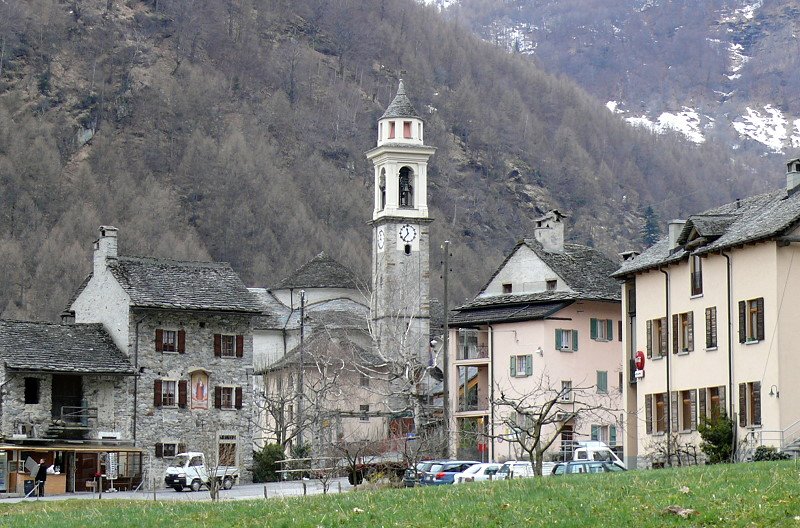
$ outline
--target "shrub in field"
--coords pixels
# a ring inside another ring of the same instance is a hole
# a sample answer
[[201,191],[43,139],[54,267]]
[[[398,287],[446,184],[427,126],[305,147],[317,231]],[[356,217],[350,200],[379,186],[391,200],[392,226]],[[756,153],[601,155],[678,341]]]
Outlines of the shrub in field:
[[753,461],[765,461],[786,460],[790,458],[788,454],[778,451],[775,447],[769,446],[760,446],[756,448],[753,458]]
[[254,482],[274,482],[280,480],[280,475],[277,471],[281,469],[277,462],[284,459],[285,455],[282,447],[277,444],[266,444],[261,451],[254,452],[254,457],[253,478]]
[[728,462],[732,461],[733,447],[733,429],[734,425],[732,420],[728,418],[726,414],[720,413],[719,417],[709,418],[703,418],[698,426],[698,430],[702,438],[701,449],[707,458],[707,463],[712,464]]

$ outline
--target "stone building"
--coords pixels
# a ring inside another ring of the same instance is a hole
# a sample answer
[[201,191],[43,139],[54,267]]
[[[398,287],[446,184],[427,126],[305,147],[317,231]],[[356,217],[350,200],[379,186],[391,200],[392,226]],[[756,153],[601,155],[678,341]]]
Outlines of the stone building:
[[[31,478],[24,472],[24,462],[30,456],[37,462],[42,458],[59,471],[47,480],[46,494],[86,490],[86,483],[94,480],[95,473],[99,471],[115,477],[117,487],[126,487],[138,482],[141,472],[141,456],[131,442],[132,410],[129,400],[129,390],[134,371],[127,357],[114,343],[100,324],[82,324],[62,325],[38,322],[0,321],[0,371],[3,396],[0,411],[0,492],[18,494],[24,491],[23,481]],[[113,468],[109,466],[109,452],[113,461]]]
[[102,227],[94,248],[93,270],[76,293],[65,314],[79,323],[101,323],[115,344],[125,353],[137,374],[128,388],[131,416],[130,440],[143,451],[154,480],[161,481],[165,467],[176,453],[185,450],[204,450],[212,461],[240,466],[243,480],[250,480],[252,463],[253,399],[253,321],[262,308],[227,263],[188,262],[163,259],[121,256],[117,254],[117,228]]

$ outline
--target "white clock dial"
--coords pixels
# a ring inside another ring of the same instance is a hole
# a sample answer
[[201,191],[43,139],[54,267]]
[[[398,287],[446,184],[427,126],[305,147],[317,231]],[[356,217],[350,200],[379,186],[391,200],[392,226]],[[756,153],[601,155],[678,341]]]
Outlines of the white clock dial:
[[383,229],[379,229],[377,232],[377,245],[379,249],[383,249],[385,241],[385,237]]
[[416,238],[417,234],[415,227],[409,224],[406,224],[401,227],[399,231],[399,238],[405,242],[412,242]]

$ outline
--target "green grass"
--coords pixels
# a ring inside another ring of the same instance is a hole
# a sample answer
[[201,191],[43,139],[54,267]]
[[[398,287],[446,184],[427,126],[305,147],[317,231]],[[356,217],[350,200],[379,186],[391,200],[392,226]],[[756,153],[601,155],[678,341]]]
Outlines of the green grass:
[[[795,526],[800,528],[800,465],[793,461],[628,472],[624,474],[575,476],[456,486],[356,492],[324,497],[237,501],[210,503],[77,500],[0,505],[0,526],[32,528],[70,526],[103,527],[223,527],[232,526],[307,527],[471,527],[590,526],[594,527],[707,526]],[[699,513],[687,519],[663,512],[670,504],[693,509]]]

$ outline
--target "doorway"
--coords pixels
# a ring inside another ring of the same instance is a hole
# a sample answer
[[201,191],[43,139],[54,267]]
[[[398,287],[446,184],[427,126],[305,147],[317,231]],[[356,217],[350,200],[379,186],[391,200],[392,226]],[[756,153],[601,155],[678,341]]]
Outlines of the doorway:
[[52,419],[62,419],[62,415],[65,422],[80,423],[85,419],[81,411],[83,404],[82,380],[81,376],[71,375],[53,375],[52,380]]

